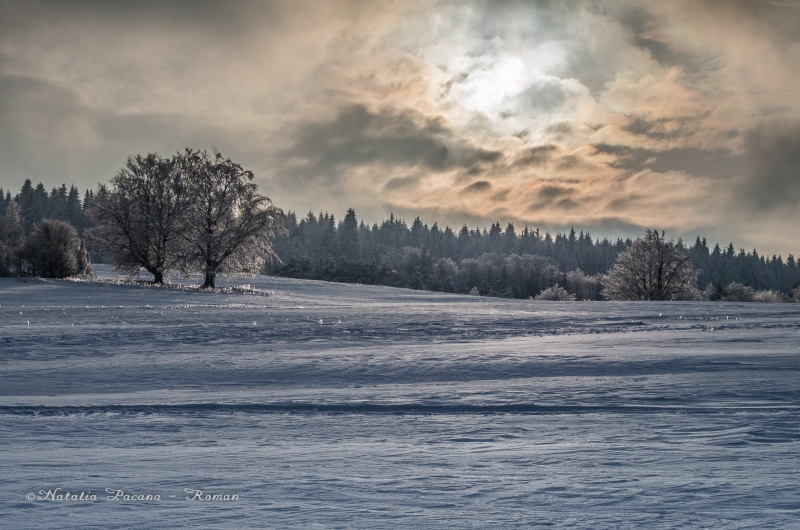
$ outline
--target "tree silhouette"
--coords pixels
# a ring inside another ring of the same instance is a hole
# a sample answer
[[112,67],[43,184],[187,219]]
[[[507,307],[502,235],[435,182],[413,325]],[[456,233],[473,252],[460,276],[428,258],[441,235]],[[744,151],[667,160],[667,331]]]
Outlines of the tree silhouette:
[[658,230],[646,229],[645,238],[634,241],[629,249],[619,254],[616,263],[603,279],[603,297],[612,300],[678,300],[693,299],[695,295],[695,283],[698,273],[692,269],[691,258],[681,250],[683,244],[679,238],[677,245],[671,240],[666,242],[663,230],[659,236]]
[[216,275],[223,272],[236,273],[259,273],[263,267],[265,259],[274,256],[269,240],[275,233],[283,230],[284,213],[272,204],[270,199],[258,193],[256,185],[252,183],[253,173],[219,154],[212,157],[205,152],[187,151],[179,157],[179,164],[190,191],[191,199],[187,214],[188,230],[183,232],[184,248],[182,268],[187,271],[200,270],[204,275],[203,288],[214,288]]
[[144,156],[129,157],[125,166],[111,179],[110,186],[101,185],[89,208],[89,215],[96,226],[87,233],[91,241],[100,246],[111,256],[112,264],[119,270],[135,273],[142,267],[154,276],[154,283],[163,283],[164,271],[177,265],[182,254],[182,236],[187,230],[187,218],[186,213],[190,199],[175,160],[163,159],[155,153]]

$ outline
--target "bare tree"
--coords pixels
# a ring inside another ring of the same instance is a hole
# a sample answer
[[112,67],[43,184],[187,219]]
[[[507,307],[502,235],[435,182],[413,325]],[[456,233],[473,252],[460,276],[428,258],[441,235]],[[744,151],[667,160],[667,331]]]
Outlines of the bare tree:
[[26,241],[22,251],[23,268],[28,274],[50,278],[64,278],[78,273],[78,253],[80,249],[80,241],[76,230],[68,223],[64,221],[51,219],[43,219],[33,227]]
[[663,230],[659,236],[658,231],[647,229],[644,239],[637,239],[628,250],[620,253],[614,266],[602,280],[604,298],[612,300],[679,300],[694,299],[696,295],[695,283],[698,273],[693,270],[691,260],[681,249],[682,243],[679,238],[677,245],[671,240],[666,242]]
[[138,272],[141,267],[154,275],[154,283],[163,283],[164,270],[177,266],[186,226],[186,210],[188,195],[175,161],[164,159],[155,154],[129,157],[125,166],[111,179],[110,186],[101,185],[89,209],[90,216],[97,226],[89,231],[89,237],[111,256],[112,264],[119,270],[132,273]]
[[260,273],[266,258],[277,258],[272,250],[270,239],[283,230],[284,212],[272,204],[269,198],[259,194],[250,171],[243,170],[241,166],[217,154],[213,158],[206,153],[188,150],[180,157],[180,166],[191,192],[191,199],[187,218],[190,229],[183,234],[185,244],[182,267],[186,271],[202,271],[205,277],[202,288],[215,288],[216,274],[221,273]]

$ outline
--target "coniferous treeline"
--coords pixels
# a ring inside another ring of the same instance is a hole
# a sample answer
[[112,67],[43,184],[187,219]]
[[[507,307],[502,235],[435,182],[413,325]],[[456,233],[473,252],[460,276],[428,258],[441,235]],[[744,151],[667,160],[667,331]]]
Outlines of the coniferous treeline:
[[[281,263],[272,263],[265,272],[283,276],[342,282],[375,284],[441,291],[524,298],[540,295],[557,284],[579,299],[596,299],[600,297],[600,275],[607,273],[620,253],[631,246],[631,240],[593,239],[589,232],[571,230],[568,234],[551,234],[527,227],[519,230],[510,222],[504,229],[499,222],[483,229],[463,227],[457,231],[423,223],[417,217],[410,225],[392,215],[386,220],[370,225],[358,220],[351,208],[340,222],[329,213],[309,214],[299,220],[294,212],[287,213],[286,233],[272,243]],[[793,257],[763,256],[756,251],[736,250],[732,243],[723,249],[717,244],[710,250],[705,239],[698,237],[694,245],[682,247],[689,255],[698,274],[697,286],[711,299],[725,298],[728,286],[739,284],[757,290],[773,290],[789,296],[800,283],[800,268]],[[81,198],[77,187],[63,185],[48,191],[41,183],[34,187],[27,179],[15,197],[0,188],[0,216],[4,215],[11,201],[18,203],[26,234],[38,222],[47,218],[67,221],[81,234],[92,225],[86,213],[95,195],[89,189]],[[93,261],[100,256],[90,248]]]
[[[385,285],[442,291],[521,298],[549,295],[547,288],[557,285],[579,299],[598,299],[600,295],[600,277],[612,267],[619,253],[630,247],[632,240],[593,240],[589,232],[550,235],[527,227],[518,232],[511,222],[503,229],[501,223],[495,223],[488,229],[470,229],[465,225],[457,233],[448,227],[429,226],[416,218],[410,227],[403,221],[393,216],[379,224],[368,225],[359,221],[351,208],[339,223],[332,214],[321,213],[317,216],[310,212],[298,221],[295,212],[287,213],[287,234],[274,241],[274,248],[283,263],[272,267],[268,272],[291,277]],[[680,246],[690,255],[698,272],[698,285],[710,299],[725,298],[728,285],[741,284],[757,290],[774,290],[790,296],[800,282],[800,270],[792,255],[785,260],[778,256],[768,259],[755,252],[735,251],[732,243],[723,251],[717,245],[712,252],[700,237],[693,247]]]
[[41,182],[35,188],[28,178],[24,183],[19,193],[12,197],[10,191],[4,191],[0,186],[0,216],[5,215],[9,204],[12,200],[16,202],[20,208],[20,212],[27,234],[36,223],[44,219],[54,219],[69,222],[81,235],[91,224],[86,215],[86,211],[94,196],[92,190],[85,190],[82,201],[77,187],[73,185],[68,189],[65,184],[52,188],[49,193]]
[[756,290],[776,290],[788,295],[800,284],[800,267],[791,253],[784,261],[779,255],[770,257],[759,255],[755,248],[751,253],[741,249],[737,252],[731,242],[724,250],[717,244],[710,250],[705,239],[698,236],[694,245],[686,249],[692,260],[693,266],[699,271],[697,284],[702,288],[711,285],[719,297],[723,288],[733,283],[742,284]]

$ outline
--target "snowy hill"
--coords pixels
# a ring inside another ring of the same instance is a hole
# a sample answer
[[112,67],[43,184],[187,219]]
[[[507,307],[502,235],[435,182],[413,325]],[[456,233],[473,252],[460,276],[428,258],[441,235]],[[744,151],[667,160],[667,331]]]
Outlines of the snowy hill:
[[[201,526],[207,528],[252,527],[480,527],[543,524],[586,527],[687,526],[792,526],[800,516],[796,485],[797,453],[800,448],[800,310],[796,304],[543,302],[451,295],[380,287],[258,277],[228,280],[226,292],[93,282],[0,280],[0,516],[15,528]],[[98,501],[26,501],[25,494],[55,489],[98,493]],[[185,488],[240,495],[224,505],[186,500]],[[109,500],[106,488],[161,496],[161,501]]]

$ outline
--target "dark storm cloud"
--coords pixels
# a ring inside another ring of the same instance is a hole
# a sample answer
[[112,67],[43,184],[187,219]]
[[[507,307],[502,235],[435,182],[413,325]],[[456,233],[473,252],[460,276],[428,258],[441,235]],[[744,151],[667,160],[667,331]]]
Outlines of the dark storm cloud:
[[539,198],[545,200],[549,201],[566,195],[570,195],[575,191],[570,188],[554,185],[545,185],[540,188],[537,194]]
[[637,201],[641,198],[639,195],[634,194],[618,198],[611,201],[607,204],[606,209],[613,212],[620,211],[624,211],[629,208]]
[[638,171],[648,169],[660,173],[671,171],[684,171],[690,175],[722,179],[734,177],[742,174],[743,170],[744,155],[731,153],[723,150],[711,151],[689,148],[668,149],[664,151],[599,144],[594,146],[597,152],[614,155],[616,159],[610,165],[616,168]]
[[478,163],[492,163],[498,161],[504,154],[500,151],[488,150],[477,148],[479,149],[468,149],[466,152],[466,156],[464,162],[465,164]]
[[491,190],[492,186],[490,182],[486,181],[477,181],[464,188],[459,192],[463,194],[484,192]]
[[281,24],[280,10],[276,9],[277,4],[265,2],[258,6],[258,12],[269,16],[261,17],[247,16],[253,13],[246,3],[222,2],[211,0],[172,0],[168,2],[156,0],[143,0],[134,2],[112,1],[68,1],[4,2],[1,8],[0,26],[10,30],[19,30],[26,26],[48,25],[57,21],[64,23],[77,20],[97,23],[92,32],[108,31],[113,28],[101,25],[103,21],[107,24],[140,25],[151,28],[165,26],[176,28],[190,28],[204,33],[211,39],[225,34],[227,39],[247,27],[271,21],[275,27]]
[[[372,111],[361,105],[352,105],[343,109],[333,120],[318,122],[306,122],[298,126],[292,140],[293,145],[278,155],[288,173],[295,175],[302,174],[312,179],[325,178],[330,181],[336,181],[339,176],[354,168],[375,165],[394,168],[403,167],[420,167],[434,173],[454,168],[466,168],[464,178],[484,173],[483,166],[494,164],[503,156],[502,152],[460,145],[451,150],[445,142],[452,141],[453,133],[441,120],[422,116],[410,110],[382,111]],[[410,186],[418,181],[418,177],[397,177],[389,180],[384,186],[384,190],[393,190]]]
[[742,173],[742,164],[745,158],[740,154],[734,154],[727,151],[707,151],[689,148],[665,150],[654,154],[655,161],[647,163],[647,167],[656,172],[663,173],[669,171],[684,171],[692,175],[723,179],[734,177]]
[[606,154],[613,155],[614,159],[609,164],[611,167],[625,169],[633,169],[635,170],[642,169],[645,162],[654,156],[657,152],[652,150],[618,145],[598,144],[593,146],[598,154]]
[[48,186],[77,183],[81,189],[91,188],[113,176],[131,154],[155,152],[168,156],[186,146],[210,145],[210,140],[223,138],[228,134],[211,125],[199,131],[191,121],[179,119],[174,116],[150,113],[119,114],[107,109],[87,107],[69,91],[37,79],[0,74],[0,161],[0,181],[10,188],[15,188],[26,179],[45,182]]
[[700,2],[690,2],[683,4],[686,8],[687,16],[691,16],[691,12],[704,11],[709,12],[721,17],[730,17],[743,26],[750,26],[763,25],[769,28],[769,32],[764,33],[763,37],[782,44],[789,42],[800,43],[800,26],[797,22],[800,15],[800,3],[796,0],[707,0]]
[[529,147],[522,154],[514,163],[516,166],[542,166],[548,162],[558,150],[556,146],[551,144]]
[[552,184],[548,184],[541,187],[536,193],[536,199],[534,203],[529,206],[529,210],[534,211],[547,207],[553,207],[559,209],[571,209],[577,207],[578,203],[571,197],[576,191],[571,188]]
[[654,15],[642,6],[630,3],[621,3],[610,10],[611,14],[618,20],[621,25],[630,29],[633,35],[633,42],[635,46],[648,51],[653,58],[664,66],[678,66],[688,73],[696,73],[709,66],[709,60],[686,52],[669,43],[658,39],[654,31],[660,24]]
[[390,179],[383,187],[384,191],[389,191],[413,187],[419,183],[420,177],[414,176],[410,176],[406,177],[398,177]]
[[764,212],[778,206],[790,205],[795,206],[800,203],[800,122],[790,123],[771,120],[762,123],[747,133],[745,141],[749,170],[746,181],[739,194],[741,200],[755,211]]
[[[697,121],[699,117],[687,118],[674,118],[653,120],[649,121],[638,117],[633,117],[628,125],[621,127],[625,131],[659,140],[664,139],[675,139],[686,135],[685,127],[693,122]],[[678,124],[678,127],[668,131],[664,130],[664,125]]]
[[298,127],[292,147],[281,154],[287,163],[309,176],[318,177],[346,169],[350,167],[377,163],[404,166],[420,165],[434,170],[445,168],[449,160],[449,150],[440,138],[449,132],[436,120],[422,119],[408,112],[373,112],[361,105],[353,105],[342,110],[334,120],[318,123],[304,123]]
[[507,201],[509,193],[512,191],[508,189],[506,189],[498,192],[494,194],[490,197],[490,200],[496,202],[503,202]]
[[566,198],[555,202],[553,206],[558,209],[567,210],[578,208],[580,206],[578,202],[570,198]]

